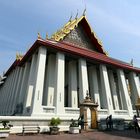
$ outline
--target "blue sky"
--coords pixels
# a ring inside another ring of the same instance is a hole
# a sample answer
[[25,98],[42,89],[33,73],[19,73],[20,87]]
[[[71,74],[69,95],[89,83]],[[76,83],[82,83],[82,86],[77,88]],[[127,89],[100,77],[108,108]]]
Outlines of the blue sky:
[[16,52],[25,53],[37,39],[37,35],[38,31],[44,39],[46,32],[51,36],[54,32],[62,27],[68,20],[71,14],[75,17],[78,8],[79,17],[81,16],[86,4],[87,13],[86,16],[93,30],[101,41],[102,41],[104,49],[109,53],[109,56],[128,62],[133,58],[134,62],[134,66],[140,67],[140,20],[140,0],[116,0],[118,1],[110,0],[63,0],[59,1],[55,0],[9,0],[0,0],[0,74],[8,69],[15,59]]

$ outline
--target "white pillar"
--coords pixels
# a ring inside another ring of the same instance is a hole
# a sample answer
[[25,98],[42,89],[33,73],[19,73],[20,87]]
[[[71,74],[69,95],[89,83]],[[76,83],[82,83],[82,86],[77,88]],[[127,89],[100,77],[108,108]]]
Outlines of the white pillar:
[[136,102],[137,104],[137,99],[140,98],[140,88],[139,84],[140,86],[139,80],[139,76],[138,78],[135,72],[130,72],[129,75],[129,81],[131,92],[131,98],[133,103],[133,107],[135,107]]
[[128,110],[129,115],[132,116],[133,116],[133,112],[130,98],[128,91],[126,82],[125,75],[123,71],[124,70],[118,69],[117,72],[118,78],[118,82],[120,85],[121,90],[121,94],[123,102],[123,105],[124,109]]
[[43,99],[43,105],[52,106],[54,106],[54,101],[53,103],[54,99],[54,94],[55,78],[55,70],[56,58],[54,54],[50,54],[48,57],[48,64],[46,70],[45,81]]
[[119,110],[119,105],[117,93],[116,84],[114,78],[113,71],[111,70],[109,70],[109,78],[111,91],[112,95],[111,93],[112,96],[114,108],[115,110]]
[[15,75],[15,81],[13,81],[14,83],[11,95],[10,104],[10,108],[9,106],[10,110],[10,114],[13,115],[14,111],[13,107],[13,103],[15,95],[17,85],[19,74],[19,69],[20,71],[19,67],[16,67],[15,72],[16,70]]
[[77,90],[77,66],[76,61],[70,61],[68,65],[68,86],[69,84],[68,89],[68,106],[73,108],[77,108],[78,107],[78,103]]
[[1,85],[0,98],[0,115],[2,115],[2,110],[3,104],[2,106],[3,94],[3,85]]
[[100,100],[99,87],[98,82],[97,71],[96,66],[93,66],[89,67],[89,81],[91,96],[91,98],[95,100],[93,101],[99,105],[98,108],[99,110],[100,108]]
[[[1,109],[1,115],[3,115],[3,101],[1,100],[0,104],[1,106],[0,105]],[[3,97],[4,85],[2,85],[1,98],[2,99],[3,99]]]
[[30,109],[32,97],[34,88],[35,81],[35,77],[36,63],[37,59],[36,56],[37,58],[36,54],[33,54],[32,58],[31,63],[30,69],[28,82],[27,87],[27,92],[26,90],[27,94],[26,92],[25,102],[23,108],[24,108],[23,113],[23,114],[30,113]]
[[85,99],[87,91],[89,92],[88,77],[87,71],[87,67],[86,60],[83,59],[79,59],[79,101],[81,102]]
[[55,92],[54,90],[55,96],[54,101],[56,109],[55,107],[55,110],[56,114],[63,114],[64,112],[64,87],[65,71],[65,58],[64,54],[58,52],[56,56],[56,65],[55,80]]
[[36,73],[35,80],[35,87],[32,99],[31,110],[32,115],[36,115],[37,114],[42,113],[43,109],[42,111],[42,101],[43,93],[44,81],[45,73],[46,59],[46,55],[47,49],[44,47],[40,47],[38,51],[38,55],[37,60],[36,70],[35,75]]
[[18,103],[20,104],[21,102],[23,106],[25,106],[24,103],[25,105],[25,100],[27,97],[26,93],[27,94],[26,90],[27,92],[27,87],[29,75],[30,66],[29,62],[26,62],[24,68],[23,76],[20,90]]
[[10,108],[11,104],[12,90],[15,82],[16,72],[16,71],[15,68],[12,72],[12,76],[10,84],[9,93],[8,99],[7,100],[8,104],[6,106],[6,110],[8,111],[5,111],[9,114],[7,115],[11,115],[10,110],[11,112]]
[[8,115],[7,108],[7,104],[9,103],[8,100],[9,95],[10,91],[10,88],[12,76],[12,72],[7,76],[8,82],[6,94],[6,98],[5,96],[6,100],[6,103],[4,107],[5,107],[5,114]]
[[4,81],[3,90],[4,88],[3,92],[3,96],[2,105],[3,106],[2,109],[3,115],[6,115],[5,109],[6,101],[7,88],[9,87],[7,87],[8,83],[8,78]]
[[21,86],[21,82],[23,74],[23,68],[21,67],[19,67],[19,74],[17,78],[17,82],[14,95],[13,99],[12,110],[14,111],[11,111],[17,113],[16,110],[17,112],[16,108],[17,102],[18,104],[18,99],[19,93]]
[[102,94],[101,100],[103,105],[107,110],[108,108],[108,113],[111,114],[115,113],[113,111],[113,105],[112,100],[110,87],[108,75],[107,69],[105,65],[100,65],[100,72],[101,80]]

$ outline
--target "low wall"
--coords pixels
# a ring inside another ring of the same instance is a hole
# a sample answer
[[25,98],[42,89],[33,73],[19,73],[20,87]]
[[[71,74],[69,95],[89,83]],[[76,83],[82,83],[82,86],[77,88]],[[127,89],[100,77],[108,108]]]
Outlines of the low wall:
[[[7,120],[11,122],[9,123],[13,125],[13,127],[11,127],[11,129],[10,133],[21,133],[22,131],[22,125],[25,124],[32,125],[30,126],[37,124],[39,125],[41,129],[40,128],[40,132],[48,132],[49,130],[49,124],[52,117],[40,117],[24,116],[0,116],[0,121],[5,120]],[[68,131],[70,123],[71,123],[71,119],[74,118],[72,119],[76,119],[79,117],[77,116],[72,116],[74,117],[70,116],[69,117],[67,116],[65,117],[60,117],[61,121],[61,125],[59,125],[60,129],[60,131]],[[2,128],[2,124],[0,124],[1,126]]]

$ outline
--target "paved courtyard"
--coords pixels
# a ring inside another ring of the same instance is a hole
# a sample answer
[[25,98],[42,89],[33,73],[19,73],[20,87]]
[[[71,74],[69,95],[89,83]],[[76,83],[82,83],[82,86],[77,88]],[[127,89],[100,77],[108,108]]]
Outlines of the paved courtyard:
[[79,134],[67,134],[63,133],[58,135],[40,134],[36,135],[38,134],[26,134],[25,136],[19,135],[21,134],[15,135],[11,135],[5,140],[127,140],[125,139],[130,140],[139,140],[140,138],[140,133],[137,133],[137,134],[132,130],[126,131],[127,130],[123,131],[106,131],[102,132],[98,131],[84,132],[83,132]]

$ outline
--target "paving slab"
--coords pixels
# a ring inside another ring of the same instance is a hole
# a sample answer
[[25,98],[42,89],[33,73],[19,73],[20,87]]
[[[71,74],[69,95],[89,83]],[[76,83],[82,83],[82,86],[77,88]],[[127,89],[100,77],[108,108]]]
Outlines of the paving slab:
[[5,139],[8,140],[140,140],[140,133],[135,133],[135,131],[133,130],[127,130],[123,131],[97,131],[83,132],[79,134],[72,134],[62,133],[58,135],[41,134],[27,134],[23,136],[20,134],[12,134],[7,138]]

